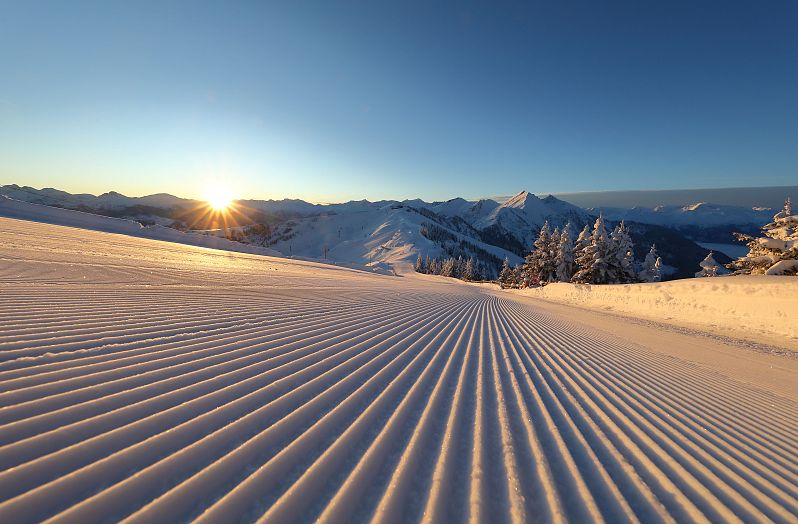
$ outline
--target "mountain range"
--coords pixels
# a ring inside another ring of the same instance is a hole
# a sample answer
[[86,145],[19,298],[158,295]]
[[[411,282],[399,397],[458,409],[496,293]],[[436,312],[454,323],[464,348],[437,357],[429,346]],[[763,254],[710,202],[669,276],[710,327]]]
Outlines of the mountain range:
[[[74,194],[50,188],[39,189],[11,184],[0,187],[0,194],[19,201],[132,220],[147,226],[158,225],[185,231],[201,231],[207,235],[227,235],[245,243],[272,248],[287,255],[354,263],[377,264],[406,263],[418,253],[431,256],[474,256],[492,271],[502,258],[507,257],[517,264],[529,250],[543,223],[561,228],[570,223],[574,237],[586,225],[592,225],[600,212],[611,226],[621,220],[625,220],[633,237],[637,257],[642,259],[652,243],[656,243],[671,278],[689,277],[708,251],[694,242],[730,243],[732,230],[751,231],[769,220],[773,211],[766,209],[705,203],[643,207],[601,207],[583,208],[551,195],[539,197],[525,190],[503,200],[485,199],[471,201],[460,198],[437,202],[426,202],[420,199],[371,201],[365,200],[334,204],[315,204],[296,199],[268,200],[241,199],[235,202],[234,209],[224,221],[210,211],[204,202],[163,194],[129,197],[113,191],[99,195]],[[722,263],[731,260],[720,252],[715,257]]]

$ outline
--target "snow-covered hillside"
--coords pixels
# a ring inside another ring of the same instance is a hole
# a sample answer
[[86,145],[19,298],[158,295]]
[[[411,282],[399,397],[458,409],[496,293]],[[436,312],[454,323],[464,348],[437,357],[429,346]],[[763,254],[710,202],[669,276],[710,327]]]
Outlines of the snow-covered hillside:
[[132,220],[109,217],[78,211],[19,201],[0,195],[0,217],[20,219],[106,232],[122,234],[198,246],[209,247],[231,251],[269,255],[280,255],[277,251],[263,247],[247,245],[221,238],[196,233],[184,232],[158,225],[144,226]]
[[609,522],[793,522],[798,511],[798,359],[753,352],[735,345],[604,317],[598,323],[575,308],[552,309],[547,303],[481,286],[423,275],[390,276],[313,263],[210,249],[0,217],[0,522],[354,522],[517,522],[530,521]]
[[[451,256],[444,248],[454,242],[442,243],[431,240],[422,234],[425,225],[430,224],[442,229],[452,236],[476,247],[495,257],[491,264],[497,264],[506,256],[515,263],[521,262],[520,257],[499,247],[484,243],[475,236],[447,226],[447,222],[436,221],[434,215],[424,215],[407,205],[395,203],[367,204],[359,210],[350,210],[298,218],[281,223],[274,227],[268,245],[286,255],[298,255],[310,258],[369,265],[389,264],[394,267],[410,265],[419,254],[432,257]],[[466,248],[466,255],[480,256]],[[248,241],[257,242],[258,238],[249,236]]]

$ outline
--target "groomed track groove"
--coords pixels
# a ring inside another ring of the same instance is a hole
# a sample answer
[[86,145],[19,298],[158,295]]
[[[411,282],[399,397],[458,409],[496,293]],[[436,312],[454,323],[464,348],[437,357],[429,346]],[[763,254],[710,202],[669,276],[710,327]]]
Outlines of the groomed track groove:
[[0,218],[4,237],[0,250],[0,516],[1,522],[198,522],[410,522],[635,521],[798,522],[798,409],[795,403],[708,370],[543,311],[528,303],[488,289],[414,276],[394,277],[249,255],[233,254]]

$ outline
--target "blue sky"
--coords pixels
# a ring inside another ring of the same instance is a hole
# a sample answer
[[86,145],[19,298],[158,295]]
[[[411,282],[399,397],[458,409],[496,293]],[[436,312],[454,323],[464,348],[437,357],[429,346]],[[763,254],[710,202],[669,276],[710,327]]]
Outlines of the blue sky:
[[419,197],[427,199],[512,194],[522,189],[539,192],[775,185],[795,184],[798,171],[798,1],[711,1],[629,2],[283,2],[7,2],[0,18],[0,182],[96,193],[115,190],[132,195],[166,192],[196,198],[209,181],[224,180],[241,196],[263,198],[301,198],[314,201]]

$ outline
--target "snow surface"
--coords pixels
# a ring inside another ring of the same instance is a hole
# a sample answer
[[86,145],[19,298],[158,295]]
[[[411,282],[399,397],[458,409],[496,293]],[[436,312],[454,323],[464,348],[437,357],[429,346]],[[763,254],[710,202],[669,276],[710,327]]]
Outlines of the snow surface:
[[599,322],[582,311],[455,280],[414,274],[396,276],[19,220],[0,219],[0,521],[131,522],[234,522],[484,521],[794,521],[798,510],[798,359],[761,354],[707,340],[602,317]]
[[631,316],[705,328],[746,338],[768,337],[777,340],[798,341],[798,325],[795,321],[798,308],[798,278],[790,277],[741,275],[709,278],[686,279],[657,283],[599,286],[560,283],[519,291],[526,295],[588,307],[620,312]]

